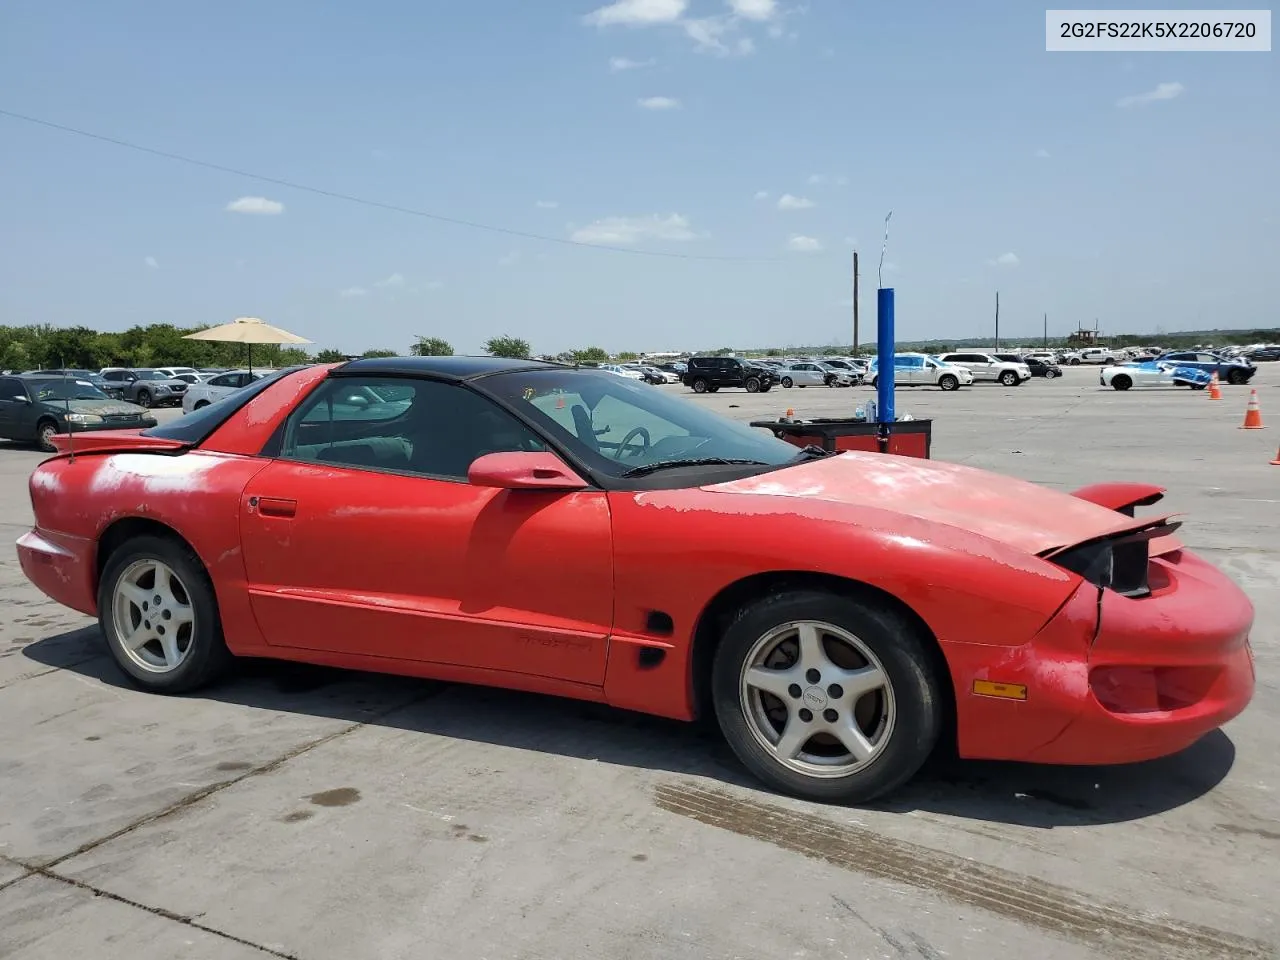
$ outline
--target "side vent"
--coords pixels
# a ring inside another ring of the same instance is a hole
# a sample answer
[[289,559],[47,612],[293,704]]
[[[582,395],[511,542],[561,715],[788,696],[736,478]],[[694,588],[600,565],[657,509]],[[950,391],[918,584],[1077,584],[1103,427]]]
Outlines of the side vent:
[[653,610],[648,613],[646,620],[646,631],[652,634],[668,636],[675,632],[672,616],[661,611]]
[[650,647],[644,647],[639,650],[637,656],[637,661],[640,668],[646,670],[655,668],[662,664],[666,655],[665,649]]

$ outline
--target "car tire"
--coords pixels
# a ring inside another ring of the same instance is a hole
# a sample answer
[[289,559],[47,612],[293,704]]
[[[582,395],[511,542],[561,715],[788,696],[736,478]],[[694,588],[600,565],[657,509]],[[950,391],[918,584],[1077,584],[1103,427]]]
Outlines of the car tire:
[[693,381],[692,386],[693,391],[700,394],[708,392],[708,382],[703,378],[698,378]]
[[1059,376],[1059,372],[1052,370],[1047,370],[1045,374],[1045,379],[1051,379],[1055,378]]
[[1072,358],[1068,361],[1069,365],[1076,366],[1081,364],[1080,358]]
[[744,385],[747,392],[750,393],[758,393],[761,389],[761,384],[759,378],[751,377],[746,380]]
[[999,375],[999,382],[1006,387],[1015,386],[1019,384],[1019,378],[1016,372],[1010,370],[1006,370]]
[[[892,791],[915,775],[933,751],[943,728],[944,694],[927,637],[911,619],[889,605],[807,589],[767,596],[744,607],[725,632],[712,663],[712,699],[720,727],[733,752],[752,773],[778,791],[814,802],[865,803]],[[790,658],[790,666],[808,664],[805,685],[785,683],[785,670],[777,670]],[[763,677],[774,694],[750,682],[751,676]],[[795,739],[783,736],[793,722],[801,725]],[[857,678],[862,693],[843,689]],[[843,730],[840,739],[823,729]],[[858,754],[845,745],[855,742]],[[840,671],[834,682],[830,671]]]
[[942,391],[953,391],[958,389],[960,385],[958,378],[954,375],[950,374],[946,374],[939,378],[938,385]]
[[36,434],[36,445],[41,451],[53,453],[58,451],[52,439],[58,432],[56,421],[46,418],[41,420],[37,423]]
[[1116,391],[1124,391],[1129,389],[1132,385],[1132,380],[1128,375],[1120,374],[1113,377],[1111,385]]
[[792,378],[788,377],[784,377],[781,381],[781,385],[785,388],[789,389],[794,386],[794,382]]
[[152,693],[175,694],[189,692],[214,681],[228,668],[233,659],[225,643],[212,582],[199,558],[184,544],[166,537],[140,536],[127,542],[108,557],[98,589],[99,622],[114,661],[135,685]]
[[1234,385],[1242,385],[1247,382],[1248,378],[1244,371],[1238,370],[1231,370],[1227,376],[1227,383]]
[[873,376],[867,383],[873,388],[877,388],[877,379],[879,378]]
[[760,388],[760,393],[765,393],[769,392],[772,388],[773,384],[763,384]]
[[720,389],[720,385],[716,384],[710,384],[707,389],[708,392],[714,394]]
[[209,405],[210,402],[206,400],[201,400],[193,404],[193,410],[199,410]]
[[153,400],[150,391],[146,390],[139,391],[137,401],[139,405],[145,408],[151,408]]

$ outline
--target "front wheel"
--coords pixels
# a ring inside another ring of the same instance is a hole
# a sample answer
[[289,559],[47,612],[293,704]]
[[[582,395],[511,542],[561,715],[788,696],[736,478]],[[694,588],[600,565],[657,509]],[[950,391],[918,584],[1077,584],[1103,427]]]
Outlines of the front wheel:
[[761,389],[761,384],[759,378],[751,377],[746,380],[744,385],[747,392],[752,393],[758,393]]
[[794,382],[792,378],[788,377],[784,377],[781,382],[781,385],[785,388],[789,389],[794,386]]
[[1132,381],[1130,377],[1126,375],[1118,375],[1112,378],[1111,386],[1118,391],[1128,390],[1132,385]]
[[138,404],[145,408],[151,408],[153,403],[152,395],[148,390],[143,390],[138,393]]
[[201,400],[196,402],[193,406],[193,410],[199,410],[209,405],[209,401],[205,400]]
[[958,389],[960,385],[957,377],[953,375],[948,374],[941,377],[938,382],[940,389],[944,391],[953,391]]
[[850,803],[868,802],[901,786],[919,770],[937,743],[943,724],[942,705],[945,701],[927,644],[931,642],[907,616],[890,606],[815,590],[802,590],[765,597],[744,608],[729,627],[714,655],[712,683],[714,705],[721,729],[735,754],[755,775],[777,790],[809,800]]
[[1247,382],[1248,378],[1244,371],[1238,370],[1231,370],[1227,376],[1228,383],[1234,385],[1241,385]]
[[1052,379],[1060,375],[1056,370],[1046,370],[1045,375],[1046,379]]
[[1013,371],[1003,371],[999,378],[999,382],[1006,387],[1019,385],[1019,380],[1017,373]]
[[130,541],[110,555],[103,571],[98,593],[99,621],[116,664],[140,689],[169,694],[188,692],[211,682],[226,669],[232,658],[224,640],[212,584],[199,558],[183,544],[162,537],[144,536]]

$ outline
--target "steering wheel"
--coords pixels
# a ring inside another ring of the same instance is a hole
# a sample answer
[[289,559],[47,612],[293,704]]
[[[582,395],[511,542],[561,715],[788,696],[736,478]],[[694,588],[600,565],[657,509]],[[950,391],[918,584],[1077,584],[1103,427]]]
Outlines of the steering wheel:
[[633,438],[638,437],[644,442],[636,445],[635,455],[639,455],[648,450],[651,444],[650,434],[645,427],[637,426],[627,433],[619,444],[615,453],[615,459],[621,460],[628,447],[632,442]]

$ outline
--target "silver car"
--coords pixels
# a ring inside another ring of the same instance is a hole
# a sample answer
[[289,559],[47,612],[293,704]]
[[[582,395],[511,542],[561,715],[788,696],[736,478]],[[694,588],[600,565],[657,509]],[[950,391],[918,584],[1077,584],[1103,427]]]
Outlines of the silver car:
[[265,376],[269,371],[261,371],[236,370],[211,376],[207,381],[191,384],[182,398],[182,408],[185,413],[200,409]]

